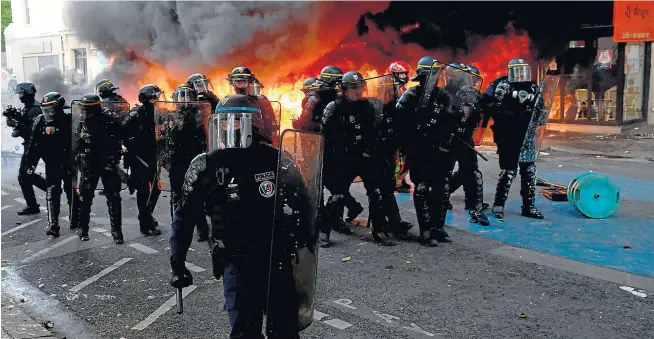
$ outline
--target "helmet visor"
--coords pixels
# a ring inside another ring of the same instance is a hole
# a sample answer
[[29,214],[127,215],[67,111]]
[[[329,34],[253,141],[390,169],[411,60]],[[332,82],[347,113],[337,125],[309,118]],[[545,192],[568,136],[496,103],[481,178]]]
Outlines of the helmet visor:
[[189,102],[196,101],[196,97],[194,92],[189,88],[189,89],[179,89],[174,92],[172,98],[174,102]]
[[243,112],[245,113],[217,113],[212,116],[211,136],[213,145],[218,149],[239,148],[248,148],[252,143],[252,127],[253,113]]
[[200,78],[193,81],[193,86],[194,88],[198,94],[205,93],[206,93],[213,90],[213,87],[211,83],[208,79],[204,78]]
[[527,65],[523,65],[521,66],[517,66],[509,67],[508,72],[508,82],[527,82],[531,81],[531,66]]
[[254,88],[255,82],[249,77],[235,76],[231,78],[231,83],[236,93],[247,95],[254,95]]

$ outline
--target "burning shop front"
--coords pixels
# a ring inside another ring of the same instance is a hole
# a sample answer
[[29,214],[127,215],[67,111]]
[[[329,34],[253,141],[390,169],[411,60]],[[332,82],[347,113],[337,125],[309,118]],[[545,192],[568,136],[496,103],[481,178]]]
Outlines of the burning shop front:
[[[654,2],[615,2],[613,10],[613,25],[597,25],[581,27],[574,34],[568,44],[565,52],[552,63],[555,72],[560,76],[559,91],[550,111],[549,128],[553,130],[562,130],[595,133],[618,133],[634,124],[648,121],[648,110],[652,105],[651,67],[652,63],[652,41],[654,41]],[[654,113],[650,112],[649,117],[650,124],[654,124]]]

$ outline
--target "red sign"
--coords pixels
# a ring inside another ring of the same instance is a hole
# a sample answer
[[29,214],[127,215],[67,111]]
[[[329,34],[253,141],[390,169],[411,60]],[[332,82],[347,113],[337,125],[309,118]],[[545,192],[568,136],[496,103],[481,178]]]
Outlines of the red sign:
[[614,31],[613,42],[635,42],[654,41],[654,1],[614,1],[613,19]]

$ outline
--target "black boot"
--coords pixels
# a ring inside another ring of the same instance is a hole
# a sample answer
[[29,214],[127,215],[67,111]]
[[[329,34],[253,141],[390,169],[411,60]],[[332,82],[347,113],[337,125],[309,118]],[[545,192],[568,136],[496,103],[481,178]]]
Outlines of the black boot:
[[329,225],[327,211],[325,207],[321,205],[319,212],[317,221],[319,230],[319,246],[322,248],[326,248],[330,246],[330,238],[331,226]]
[[59,237],[59,220],[61,193],[54,189],[49,188],[46,193],[46,201],[48,216],[49,227],[45,229],[45,233],[50,236]]
[[352,232],[343,220],[344,204],[346,197],[341,194],[335,194],[330,197],[327,203],[326,208],[327,215],[324,221],[329,224],[334,231],[351,236]]
[[472,178],[467,179],[470,181],[464,185],[466,205],[470,218],[469,221],[484,226],[490,225],[488,218],[483,212],[483,180],[482,173],[477,169],[472,172]]
[[392,246],[397,245],[391,239],[390,235],[386,230],[386,223],[383,217],[371,217],[370,221],[372,228],[373,241],[378,244],[382,246]]
[[533,163],[520,163],[521,185],[521,194],[523,203],[522,208],[522,216],[537,219],[543,219],[544,215],[535,207],[536,183],[536,165]]
[[426,183],[421,182],[416,184],[414,191],[414,204],[420,231],[420,243],[425,246],[430,247],[434,247],[438,244],[437,240],[432,237],[432,218],[430,213],[428,204],[429,188]]
[[17,214],[22,216],[25,215],[32,215],[40,213],[40,205],[37,204],[35,205],[25,207],[22,211],[17,212]]
[[354,201],[345,205],[348,209],[347,216],[344,220],[349,223],[350,222],[357,218],[364,210],[364,209],[361,204],[356,201],[357,200],[351,199]]
[[111,193],[106,193],[107,203],[108,209],[111,228],[111,233],[115,244],[124,244],[124,239],[122,231],[122,207],[120,195],[116,191]]
[[140,231],[143,235],[149,236],[160,235],[161,231],[156,228],[157,225],[155,224],[156,220],[152,217],[149,206],[150,191],[145,188],[141,187],[136,191],[137,200],[138,216]]
[[500,219],[504,219],[504,206],[508,196],[511,185],[515,179],[517,172],[516,170],[501,170],[498,179],[494,203],[492,210],[494,217]]
[[450,177],[449,176],[445,176],[440,187],[437,186],[432,188],[432,196],[430,200],[430,205],[433,217],[432,222],[433,222],[432,237],[439,242],[452,242],[452,241],[447,233],[444,229],[447,213],[447,207],[445,202],[449,201],[450,193],[449,181]]
[[69,204],[69,228],[72,230],[78,229],[80,224],[79,217],[79,212],[80,200],[78,192],[74,190],[71,196],[72,200]]
[[89,227],[91,206],[92,206],[93,193],[88,193],[82,192],[79,201],[81,202],[77,205],[79,206],[77,211],[79,223],[78,234],[79,238],[83,241],[89,241]]
[[482,226],[489,226],[490,222],[488,218],[481,210],[482,209],[470,209],[468,212],[470,217],[468,221],[479,224]]

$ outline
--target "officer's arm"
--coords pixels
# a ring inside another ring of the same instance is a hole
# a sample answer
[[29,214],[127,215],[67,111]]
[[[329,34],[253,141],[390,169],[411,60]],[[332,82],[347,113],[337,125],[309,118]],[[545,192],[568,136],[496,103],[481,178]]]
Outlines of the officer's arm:
[[396,119],[394,119],[398,133],[396,134],[398,142],[402,149],[411,142],[412,138],[415,134],[415,130],[412,130],[413,120],[415,119],[416,113],[414,110],[417,105],[417,97],[412,87],[401,95],[396,104]]
[[36,107],[29,108],[31,109],[24,114],[18,121],[18,127],[19,135],[23,138],[28,142],[32,132],[36,118],[41,114],[40,108],[35,106]]
[[334,131],[332,131],[335,121],[335,105],[336,105],[334,101],[331,101],[325,108],[323,112],[322,119],[322,132],[326,137]]
[[34,121],[31,133],[31,137],[27,146],[25,150],[25,157],[29,166],[36,166],[41,155],[41,151],[40,153],[42,143],[43,135],[40,131],[41,131],[45,122],[44,116],[40,115]]
[[203,183],[207,166],[207,155],[204,153],[195,157],[191,163],[186,173],[183,186],[183,196],[180,205],[174,213],[173,221],[171,227],[172,229],[170,238],[171,252],[171,263],[183,264],[186,260],[186,255],[191,244],[194,227],[200,214],[204,215],[204,202],[206,194],[205,188]]
[[316,92],[308,92],[307,96],[302,109],[302,113],[298,120],[298,123],[301,128],[314,128],[311,125],[313,121],[314,110],[319,100],[317,96]]

